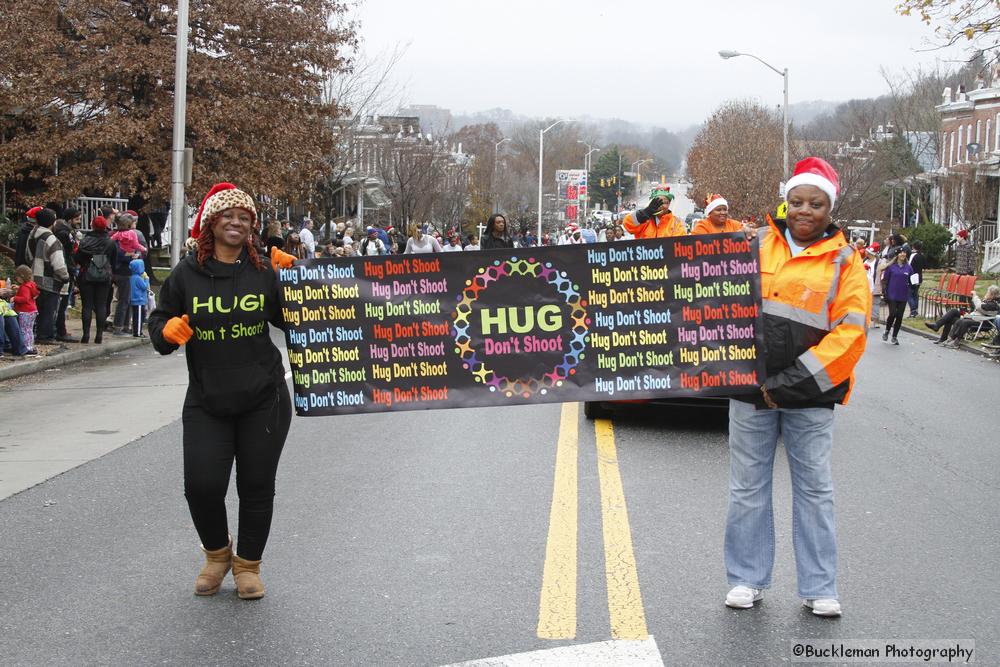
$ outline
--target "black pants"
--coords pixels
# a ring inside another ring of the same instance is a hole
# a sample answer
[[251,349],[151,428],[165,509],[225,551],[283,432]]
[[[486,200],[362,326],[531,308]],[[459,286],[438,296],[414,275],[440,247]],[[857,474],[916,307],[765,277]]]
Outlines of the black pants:
[[[955,340],[961,340],[970,332],[980,327],[981,322],[970,318],[963,317],[957,321],[951,331],[950,337]],[[982,327],[988,331],[993,328],[992,322],[988,322]]]
[[904,316],[907,303],[906,301],[897,301],[889,300],[889,314],[886,320],[886,333],[889,333],[890,327],[892,328],[891,337],[896,338],[901,327],[902,320]]
[[96,329],[95,342],[101,342],[107,316],[107,301],[111,288],[111,282],[95,283],[83,280],[79,284],[81,300],[81,315],[83,335],[83,340],[89,340],[91,325],[91,316],[93,315],[96,322]]
[[952,308],[946,312],[934,323],[935,327],[940,329],[941,333],[939,337],[939,341],[942,342],[949,338],[949,335],[953,326],[961,317],[961,313],[958,309]]
[[54,340],[56,333],[55,329],[57,312],[61,295],[57,293],[41,290],[36,300],[36,304],[38,312],[36,323],[36,341],[50,341]]
[[147,305],[142,305],[135,304],[131,305],[132,333],[135,338],[142,334],[142,329],[145,322]]
[[277,399],[236,417],[222,418],[211,415],[188,399],[182,410],[185,494],[193,521],[204,548],[210,550],[222,548],[227,544],[229,534],[225,500],[234,459],[236,464],[236,483],[239,500],[239,517],[237,555],[248,560],[260,560],[269,534],[273,510],[276,470],[291,421],[291,403],[286,383],[281,382],[277,389]]
[[57,336],[62,337],[68,337],[68,332],[66,326],[66,315],[70,301],[70,297],[73,292],[75,283],[72,273],[69,281],[68,292],[65,296],[61,294],[57,310],[56,323],[55,327]]

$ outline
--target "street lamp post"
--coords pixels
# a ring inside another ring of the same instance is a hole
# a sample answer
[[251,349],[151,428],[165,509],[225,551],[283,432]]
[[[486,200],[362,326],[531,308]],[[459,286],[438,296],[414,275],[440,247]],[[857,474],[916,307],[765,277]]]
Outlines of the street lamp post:
[[495,157],[493,167],[493,179],[492,187],[494,199],[493,213],[499,213],[499,204],[495,186],[495,181],[497,172],[498,152],[499,146],[510,139],[507,137],[503,137],[500,141],[495,143]]
[[652,158],[647,158],[632,163],[632,170],[635,175],[636,180],[635,182],[637,205],[641,195],[640,188],[640,179],[638,169],[640,167],[644,164],[652,161]]
[[185,198],[185,176],[184,169],[186,114],[186,89],[188,34],[188,15],[189,5],[188,0],[178,0],[178,6],[175,69],[172,160],[171,191],[171,266],[175,266],[180,260],[180,252],[187,233],[187,208]]
[[789,177],[789,150],[788,131],[789,127],[788,118],[788,67],[781,70],[769,64],[753,54],[745,53],[729,50],[721,50],[718,54],[724,59],[728,59],[739,56],[747,56],[756,60],[778,74],[783,77],[784,98],[783,109],[783,172],[784,180],[787,181]]
[[538,209],[537,222],[538,244],[541,245],[542,233],[542,200],[543,178],[543,162],[544,140],[544,134],[559,124],[565,122],[574,122],[570,119],[559,119],[539,132],[539,164],[538,187]]
[[584,168],[587,175],[588,194],[586,199],[584,199],[584,219],[587,220],[588,210],[590,185],[589,182],[589,173],[591,169],[591,160],[590,156],[593,152],[597,152],[602,149],[599,147],[595,147],[582,140],[578,140],[578,143],[582,143],[588,147],[588,151],[585,155],[584,162]]

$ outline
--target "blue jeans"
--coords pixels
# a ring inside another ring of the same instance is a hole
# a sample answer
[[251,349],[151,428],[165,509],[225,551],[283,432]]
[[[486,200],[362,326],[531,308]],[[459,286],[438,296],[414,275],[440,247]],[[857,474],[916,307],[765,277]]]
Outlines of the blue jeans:
[[804,599],[837,598],[837,554],[831,462],[834,410],[823,408],[757,410],[754,405],[731,399],[729,417],[731,466],[729,503],[724,550],[728,581],[732,584],[766,589],[771,583],[775,547],[772,493],[773,464],[779,433],[784,441],[791,476],[793,539],[799,596]]
[[908,304],[911,317],[915,317],[918,313],[919,307],[919,285],[910,285],[909,288]]
[[19,356],[26,354],[27,349],[24,345],[21,334],[17,315],[2,316],[3,322],[0,328],[0,352],[9,347],[12,354]]

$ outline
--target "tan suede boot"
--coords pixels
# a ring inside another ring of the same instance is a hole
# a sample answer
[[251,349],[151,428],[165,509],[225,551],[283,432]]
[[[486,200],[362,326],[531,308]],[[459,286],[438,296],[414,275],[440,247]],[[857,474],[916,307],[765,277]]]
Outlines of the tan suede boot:
[[261,560],[252,561],[243,559],[234,553],[233,558],[232,570],[239,598],[244,599],[258,599],[263,597],[265,592],[263,583],[259,575]]
[[201,547],[205,555],[206,561],[196,580],[195,594],[199,596],[211,596],[218,592],[225,577],[232,566],[232,538],[230,537],[228,546],[216,550],[210,551]]

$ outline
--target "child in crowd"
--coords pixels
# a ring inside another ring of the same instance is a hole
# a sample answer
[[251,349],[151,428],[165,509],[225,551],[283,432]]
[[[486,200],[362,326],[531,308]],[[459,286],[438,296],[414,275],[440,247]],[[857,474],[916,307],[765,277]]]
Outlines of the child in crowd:
[[133,254],[138,253],[142,255],[146,254],[147,249],[139,243],[138,237],[135,231],[131,229],[117,231],[111,234],[111,239],[116,241],[125,254]]
[[132,337],[143,337],[142,329],[147,313],[146,309],[148,303],[149,281],[144,271],[144,262],[140,259],[134,259],[128,264],[132,274],[130,278],[132,321]]
[[35,301],[39,295],[40,291],[33,279],[32,269],[25,265],[19,265],[14,272],[13,280],[18,289],[12,300],[13,307],[18,316],[18,320],[23,346],[29,354],[34,354],[34,325],[38,311]]

